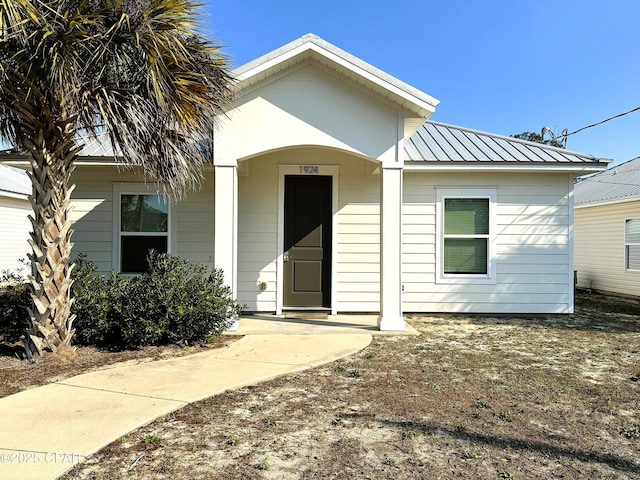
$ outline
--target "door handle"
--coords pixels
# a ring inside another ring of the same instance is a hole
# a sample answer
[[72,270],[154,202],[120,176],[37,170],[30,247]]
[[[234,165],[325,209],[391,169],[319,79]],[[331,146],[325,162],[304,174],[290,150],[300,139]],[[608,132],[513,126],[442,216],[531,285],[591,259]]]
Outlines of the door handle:
[[290,258],[288,250],[287,252],[284,252],[283,257],[283,262],[287,262],[291,259]]

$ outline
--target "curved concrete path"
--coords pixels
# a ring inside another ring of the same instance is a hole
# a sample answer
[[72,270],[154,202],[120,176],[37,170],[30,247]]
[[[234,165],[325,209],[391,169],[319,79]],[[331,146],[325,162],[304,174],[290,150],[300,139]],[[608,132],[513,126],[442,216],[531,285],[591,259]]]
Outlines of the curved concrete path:
[[356,333],[331,333],[314,335],[286,334],[249,334],[225,347],[188,356],[132,365],[115,365],[111,368],[77,376],[0,399],[0,479],[56,479],[86,457],[131,431],[185,405],[219,393],[327,363],[361,350],[371,342],[371,332],[356,329]]

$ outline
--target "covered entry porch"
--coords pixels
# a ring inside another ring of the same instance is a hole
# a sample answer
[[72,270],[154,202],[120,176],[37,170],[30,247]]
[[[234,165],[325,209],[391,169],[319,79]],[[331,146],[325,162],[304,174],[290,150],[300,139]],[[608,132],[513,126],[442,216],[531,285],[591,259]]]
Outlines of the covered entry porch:
[[[375,327],[382,330],[403,331],[405,327],[401,307],[401,229],[402,177],[401,170],[380,168],[380,163],[344,151],[315,146],[307,146],[269,152],[240,162],[236,168],[220,167],[215,170],[215,259],[217,268],[222,268],[239,302],[246,305],[248,311],[284,315],[291,311],[310,310],[334,317],[339,313],[364,313],[377,312]],[[323,211],[326,206],[327,215],[319,227],[314,223],[310,229],[307,218]],[[293,284],[298,290],[311,291],[312,295],[301,298],[289,294]],[[310,271],[321,278],[297,278],[291,274]],[[319,180],[319,200],[314,200],[312,191]],[[297,220],[302,218],[302,227],[292,230],[291,223]],[[315,240],[322,241],[320,257],[314,257],[318,249]],[[235,215],[221,206],[234,205]],[[234,174],[224,180],[224,174]],[[298,185],[297,192],[290,187]]]
[[[339,312],[380,312],[377,325],[380,330],[405,330],[401,301],[401,252],[403,177],[405,142],[434,111],[438,101],[310,33],[233,71],[238,94],[234,105],[219,121],[214,132],[215,204],[215,266],[224,270],[225,279],[241,303],[246,303],[249,310],[283,313],[288,306],[324,308],[334,316]],[[324,184],[316,198],[309,193]],[[315,212],[322,218],[306,222]],[[304,201],[289,200],[298,193]],[[317,181],[295,179],[317,177]]]

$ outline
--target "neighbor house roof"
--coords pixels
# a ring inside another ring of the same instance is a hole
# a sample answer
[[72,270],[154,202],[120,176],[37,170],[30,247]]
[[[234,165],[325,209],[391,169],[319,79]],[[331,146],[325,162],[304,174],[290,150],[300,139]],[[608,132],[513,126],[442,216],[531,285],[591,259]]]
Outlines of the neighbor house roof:
[[[108,164],[113,164],[118,155],[114,155],[114,151],[109,136],[106,132],[101,132],[94,136],[84,135],[79,135],[76,139],[78,144],[82,144],[83,148],[77,155],[81,158],[75,163]],[[4,150],[0,150],[0,166],[3,161],[10,164],[21,165],[27,163],[27,154],[14,148]]]
[[521,167],[546,165],[552,168],[559,168],[579,166],[605,168],[609,160],[596,157],[542,144],[431,121],[426,121],[405,143],[405,159],[409,162],[414,162],[416,166],[427,165],[433,168],[455,165],[469,167],[483,165]]
[[107,133],[104,132],[95,136],[83,136],[78,139],[78,143],[82,143],[84,145],[82,150],[79,155],[83,157],[114,157],[118,156],[114,152],[111,142]]
[[31,182],[25,171],[5,165],[0,165],[0,195],[16,197],[25,197],[31,194]]
[[243,89],[262,81],[285,69],[301,63],[307,60],[312,59],[382,96],[421,117],[426,118],[434,112],[440,101],[356,57],[313,34],[307,34],[285,45],[239,67],[232,72],[237,82],[237,88]]
[[640,200],[640,157],[633,159],[592,176],[582,179],[575,185],[574,194],[574,202],[576,207],[585,206],[591,206]]

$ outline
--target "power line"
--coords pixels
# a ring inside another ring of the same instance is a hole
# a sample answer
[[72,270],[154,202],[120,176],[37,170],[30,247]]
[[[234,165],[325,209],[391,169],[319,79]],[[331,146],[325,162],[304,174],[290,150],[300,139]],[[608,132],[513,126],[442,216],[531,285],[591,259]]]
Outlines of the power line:
[[566,148],[567,137],[573,135],[582,131],[586,129],[594,127],[600,125],[609,121],[629,114],[640,110],[640,106],[632,109],[626,112],[615,115],[605,119],[599,122],[592,124],[586,126],[569,133],[567,129],[563,129],[561,134],[557,136],[552,131],[549,127],[543,127],[542,132],[542,137],[544,137],[545,133],[549,133],[552,139],[552,144],[559,144]]
[[640,110],[640,106],[620,114],[618,114],[601,121],[581,128],[570,133],[565,134],[561,135],[566,138],[566,137],[592,127],[597,126],[604,123],[614,119],[617,118],[621,117],[634,112]]

